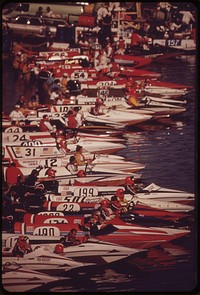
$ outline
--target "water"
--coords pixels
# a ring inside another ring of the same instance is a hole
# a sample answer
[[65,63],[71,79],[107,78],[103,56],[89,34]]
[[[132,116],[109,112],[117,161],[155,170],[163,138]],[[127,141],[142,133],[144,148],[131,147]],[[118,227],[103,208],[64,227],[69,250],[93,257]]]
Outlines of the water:
[[[166,63],[154,63],[148,66],[148,70],[156,71],[162,74],[161,79],[165,81],[169,81],[193,86],[193,91],[184,98],[188,101],[186,112],[179,115],[177,117],[165,120],[162,124],[158,123],[144,124],[139,128],[133,128],[124,134],[127,139],[127,148],[117,153],[137,162],[144,163],[146,166],[142,174],[144,179],[147,184],[153,182],[161,186],[175,189],[184,190],[192,193],[196,192],[196,145],[197,117],[195,100],[197,96],[196,89],[196,61],[195,56],[182,56],[177,60]],[[65,274],[66,279],[58,282],[49,284],[35,290],[42,292],[120,292],[182,292],[191,291],[195,288],[197,280],[197,264],[196,244],[195,239],[196,225],[191,226],[191,234],[178,240],[152,248],[151,250],[140,257],[131,257],[123,261],[104,267],[94,267],[90,269],[84,269],[78,270]],[[3,81],[3,109],[7,115],[9,114],[18,96],[23,90],[23,85],[18,82],[13,82],[12,70],[8,62],[4,64]],[[30,89],[25,89],[27,96],[31,93]],[[7,78],[10,77],[9,83]]]

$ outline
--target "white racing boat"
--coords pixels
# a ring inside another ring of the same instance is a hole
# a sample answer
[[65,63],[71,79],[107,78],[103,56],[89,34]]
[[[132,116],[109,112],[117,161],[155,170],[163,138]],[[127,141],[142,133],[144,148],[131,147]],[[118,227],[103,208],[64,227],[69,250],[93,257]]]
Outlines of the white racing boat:
[[[90,199],[92,197],[108,197],[113,195],[119,188],[124,189],[124,186],[104,186],[106,187],[100,186],[75,186],[59,185],[58,192],[60,195],[56,196],[52,194],[47,194],[47,198],[52,201],[56,200],[56,198],[62,200],[60,199],[74,198],[81,197]],[[179,190],[170,189],[161,187],[153,183],[150,184],[138,192],[133,195],[140,199],[144,199],[175,202],[190,201],[194,201],[194,195],[195,194]],[[128,200],[132,200],[133,194],[127,192],[124,197]]]
[[38,247],[38,248],[29,253],[24,255],[24,257],[2,257],[2,264],[4,265],[7,263],[16,263],[22,266],[23,268],[37,271],[51,275],[56,274],[74,269],[74,268],[85,267],[88,265],[83,263],[77,262],[67,257],[62,257],[59,255],[55,253],[53,253],[49,251],[45,248]]
[[153,85],[150,83],[144,87],[144,89],[145,93],[150,94],[166,95],[168,96],[175,97],[179,97],[188,93],[188,90],[187,90],[183,88],[182,89],[178,88],[173,88],[165,86],[159,85]]
[[[45,246],[51,244],[55,245],[54,246],[59,243],[60,239],[60,237],[58,236],[43,236],[41,240],[41,236],[33,235],[26,235],[28,243],[32,245],[31,246],[33,250],[37,248],[39,246]],[[10,255],[10,249],[12,249],[16,243],[17,239],[19,236],[19,234],[9,233],[2,232],[2,252],[4,256],[9,255]],[[55,212],[56,216],[61,216],[61,213]],[[44,213],[47,214],[47,213],[48,212]]]
[[[69,247],[65,247],[63,253],[61,254],[63,258],[64,257],[73,258],[75,261],[85,263],[96,263],[99,265],[105,264],[106,263],[110,263],[124,259],[132,255],[134,255],[146,250],[144,250],[134,249],[107,242],[104,242],[97,239],[91,239],[91,238],[85,243],[83,243],[79,245]],[[53,251],[53,246],[47,246],[47,249],[52,249]]]
[[84,117],[87,122],[94,123],[104,123],[109,124],[109,121],[113,123],[110,124],[125,124],[126,126],[133,125],[146,121],[150,120],[152,117],[151,115],[141,114],[137,114],[133,112],[127,112],[112,110],[107,110],[107,112],[103,114],[95,116],[87,112],[84,113]]
[[[142,251],[131,248],[125,247],[116,244],[105,242],[90,238],[88,241],[79,245],[65,247],[62,256],[51,252],[55,251],[54,250],[56,245],[60,243],[61,236],[50,236],[26,235],[34,251],[26,255],[26,259],[22,258],[10,257],[3,257],[3,262],[4,264],[9,261],[10,263],[15,261],[19,263],[28,269],[32,267],[31,262],[32,260],[34,270],[37,269],[44,272],[66,269],[71,268],[94,265],[95,264],[102,264],[109,263],[123,259],[135,254],[136,254]],[[19,235],[17,234],[3,234],[3,241],[4,245],[14,247],[15,242]],[[45,264],[41,266],[41,260]],[[44,240],[47,242],[44,245]],[[42,257],[47,259],[42,260]]]
[[[133,177],[135,172],[146,167],[142,164],[135,163],[126,165],[125,163],[120,164],[120,163],[106,165],[106,163],[101,164],[103,165],[97,165],[99,164],[92,166],[93,165],[79,166],[79,170],[85,170],[86,172],[86,177],[93,177],[95,178],[100,176],[103,177],[107,175],[108,177],[112,175],[124,175],[124,179],[129,173],[129,176],[131,172]],[[53,166],[53,168],[56,172],[55,173],[56,177],[55,177],[57,180],[67,178],[71,179],[74,178],[79,178],[76,180],[82,182],[83,177],[78,177],[77,174],[72,174],[64,167],[57,166]],[[20,169],[25,176],[28,176],[31,172],[36,166],[31,166],[33,167],[20,167]],[[47,179],[48,177],[47,172],[48,168],[43,167],[39,172],[39,174],[38,179],[43,178]],[[120,168],[122,170],[117,170]],[[137,173],[136,176],[137,178]]]
[[173,202],[180,201],[194,201],[195,195],[192,193],[191,193],[184,191],[172,189],[161,187],[155,184],[156,183],[152,183],[145,187],[144,187],[142,191],[137,193],[136,196],[141,199],[145,198],[152,199],[157,199],[167,201],[165,200],[171,201],[175,201]]
[[[55,139],[51,139],[50,138],[49,143],[43,143],[42,141],[38,140],[13,142],[9,141],[4,141],[5,151],[6,152],[5,157],[8,157],[8,153],[11,154],[9,153],[16,155],[16,156],[14,156],[19,158],[20,153],[17,153],[17,156],[15,150],[18,146],[17,150],[20,150],[23,155],[24,158],[31,158],[52,156],[63,155],[63,157],[66,153],[58,151],[56,151],[57,147]],[[83,146],[83,150],[84,148],[87,152],[96,153],[113,153],[120,150],[124,149],[126,146],[122,143],[106,141],[106,142],[101,141],[101,142],[97,141],[87,140],[82,139],[84,140],[79,140],[78,143],[71,143],[67,144],[68,149],[70,150],[69,153],[72,153],[76,151],[76,148],[78,144]],[[27,152],[27,151],[29,147],[33,149],[32,153]],[[12,151],[10,152],[7,151],[8,147],[13,147]]]
[[12,263],[6,263],[2,268],[2,280],[1,282],[4,289],[9,292],[28,292],[36,288],[48,283],[57,281],[61,278],[57,277],[51,276],[32,270],[29,270],[20,266],[19,264]]
[[[9,142],[8,144],[4,143],[4,157],[12,160],[17,159],[17,160],[26,159],[35,159],[39,158],[44,159],[52,157],[61,158],[65,156],[70,157],[72,152],[73,154],[76,150],[77,144],[69,144],[69,148],[72,150],[68,154],[68,155],[64,152],[57,149],[56,145],[44,145],[37,141],[25,141],[18,144]],[[117,151],[125,148],[125,145],[120,143],[105,142],[86,141],[86,140],[78,144],[84,144],[83,149],[88,153],[97,153],[95,154],[102,153],[108,151],[111,153],[111,151]]]
[[158,199],[152,199],[136,197],[133,197],[131,201],[135,204],[138,205],[142,205],[147,206],[151,208],[154,208],[171,212],[189,212],[193,210],[194,210],[194,206],[183,204],[181,204],[177,202],[165,201]]
[[[129,194],[125,194],[125,198],[128,202],[129,203],[133,203],[133,209],[134,211],[134,206],[143,205],[143,206],[147,206],[154,209],[158,209],[173,212],[189,212],[193,210],[194,206],[183,204],[176,202],[169,201],[165,201],[164,198],[160,200],[159,198],[156,199],[140,198],[138,193],[138,197]],[[114,193],[112,193],[112,194],[104,196],[81,196],[77,197],[66,195],[65,196],[61,195],[47,194],[45,195],[46,201],[61,202],[70,202],[83,203],[81,202],[88,203],[99,203],[105,198],[109,200],[111,200],[112,197]]]

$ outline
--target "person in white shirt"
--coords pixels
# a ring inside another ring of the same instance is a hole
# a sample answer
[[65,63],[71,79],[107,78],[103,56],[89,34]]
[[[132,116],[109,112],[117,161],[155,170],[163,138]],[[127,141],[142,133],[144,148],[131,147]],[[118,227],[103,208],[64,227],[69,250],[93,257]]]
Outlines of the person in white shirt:
[[59,93],[57,88],[54,88],[52,92],[50,94],[50,100],[53,101],[57,99],[58,97],[59,99]]
[[17,121],[22,118],[24,118],[24,116],[22,112],[20,110],[20,105],[15,105],[15,109],[11,112],[9,116],[12,122],[13,121]]
[[104,3],[103,3],[99,9],[97,11],[97,16],[96,20],[97,24],[101,25],[101,23],[104,17],[108,14],[109,14],[108,8],[108,4]]
[[87,99],[88,98],[86,89],[82,89],[81,94],[77,95],[76,99],[78,104],[85,103]]
[[76,160],[74,156],[71,156],[69,160],[69,162],[66,166],[66,169],[72,174],[76,174],[78,172],[78,168]]
[[106,53],[104,49],[102,49],[100,54],[99,59],[98,57],[99,62],[97,66],[94,68],[99,72],[101,70],[108,68],[108,63]]

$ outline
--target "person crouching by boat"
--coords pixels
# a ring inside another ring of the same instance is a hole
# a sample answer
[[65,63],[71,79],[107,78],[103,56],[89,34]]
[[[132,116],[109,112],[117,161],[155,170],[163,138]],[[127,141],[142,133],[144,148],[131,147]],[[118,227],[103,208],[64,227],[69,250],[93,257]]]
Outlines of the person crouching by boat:
[[73,156],[70,156],[69,162],[66,166],[66,169],[72,174],[76,174],[78,171],[78,166],[76,160],[77,159]]
[[27,242],[28,238],[29,237],[23,236],[19,236],[15,245],[12,251],[12,255],[16,257],[24,257],[24,255],[33,251],[31,245]]
[[70,152],[70,149],[67,148],[67,137],[65,135],[63,130],[59,129],[60,130],[57,130],[55,134],[56,140],[57,149],[61,152],[61,153],[66,154]]
[[49,133],[55,132],[55,130],[53,126],[51,125],[50,120],[48,116],[49,115],[43,115],[43,116],[40,122],[39,127],[40,131],[43,132],[51,132]]
[[75,154],[74,155],[75,158],[78,166],[82,166],[88,164],[92,162],[92,159],[86,159],[84,155],[83,154],[83,147],[79,145],[77,145]]
[[110,207],[116,216],[116,217],[120,217],[121,212],[122,213],[126,213],[128,210],[128,203],[126,199],[125,200],[124,191],[125,190],[118,188],[113,197],[111,198]]
[[66,117],[65,122],[66,127],[71,128],[76,128],[78,127],[78,123],[76,119],[76,113],[75,113],[71,110],[69,110]]

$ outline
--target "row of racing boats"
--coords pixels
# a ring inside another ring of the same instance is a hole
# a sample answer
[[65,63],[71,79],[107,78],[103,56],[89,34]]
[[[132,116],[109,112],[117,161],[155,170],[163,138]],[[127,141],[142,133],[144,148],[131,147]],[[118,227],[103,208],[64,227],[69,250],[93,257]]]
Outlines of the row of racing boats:
[[[47,283],[67,279],[65,273],[75,269],[86,268],[96,268],[97,265],[111,263],[133,256],[145,255],[155,246],[166,244],[166,249],[169,242],[191,234],[189,227],[190,221],[193,217],[195,197],[193,193],[161,187],[153,183],[146,185],[142,185],[142,169],[145,169],[145,164],[134,162],[114,153],[126,148],[126,139],[123,135],[124,131],[131,126],[140,125],[145,122],[173,116],[186,110],[186,100],[181,99],[191,91],[191,87],[157,80],[161,74],[143,70],[139,68],[153,61],[149,58],[139,57],[115,56],[108,72],[101,74],[94,69],[81,65],[81,60],[89,60],[88,56],[79,54],[78,49],[65,49],[65,51],[42,52],[35,57],[35,64],[39,63],[47,78],[49,69],[53,69],[58,79],[65,73],[73,83],[80,86],[80,91],[86,89],[86,95],[77,101],[74,100],[73,91],[67,95],[62,105],[39,105],[35,110],[27,110],[26,116],[14,124],[7,116],[3,117],[2,127],[3,151],[3,173],[7,170],[8,163],[13,162],[19,167],[25,177],[29,176],[34,168],[39,172],[34,190],[30,192],[26,186],[26,193],[23,197],[24,213],[20,220],[14,220],[12,232],[2,232],[2,280],[4,288],[9,291],[30,291]],[[103,206],[102,200],[106,200],[107,208],[113,197],[120,189],[126,201],[120,205],[127,209],[107,218],[93,230],[88,222],[94,214],[101,210]],[[56,133],[44,132],[39,131],[39,122],[45,113],[49,116],[51,124],[66,135],[70,132],[71,136],[67,140],[67,151],[58,149]],[[75,153],[77,145],[81,145],[84,150],[84,155],[90,161],[84,166],[79,168],[85,173],[72,173],[65,168],[71,156]],[[81,127],[70,129],[65,124],[65,118],[69,110],[77,106],[84,119]],[[12,252],[17,240],[21,236],[25,236],[33,251],[21,257],[13,257]],[[62,247],[61,238],[67,236],[71,228],[75,228],[80,244]],[[136,107],[128,103],[126,95],[127,86],[131,89],[136,90],[135,95],[140,95],[140,105]],[[89,110],[94,106],[98,96],[103,102],[101,115],[92,115]],[[54,178],[50,177],[47,172],[50,168],[54,170]],[[134,190],[128,189],[129,181],[136,185]],[[38,188],[40,191],[38,199]]]

